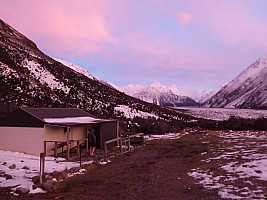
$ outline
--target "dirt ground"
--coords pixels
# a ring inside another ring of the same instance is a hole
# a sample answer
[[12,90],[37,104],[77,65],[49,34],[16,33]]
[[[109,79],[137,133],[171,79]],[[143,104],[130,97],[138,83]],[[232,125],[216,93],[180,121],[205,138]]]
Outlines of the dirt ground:
[[[202,184],[198,184],[195,179],[187,174],[198,167],[210,169],[214,172],[219,171],[213,163],[215,162],[203,163],[203,155],[206,159],[211,156],[216,148],[222,148],[220,140],[215,134],[189,134],[175,140],[160,140],[148,141],[146,145],[143,149],[139,148],[131,152],[115,158],[109,163],[105,165],[94,165],[90,167],[85,174],[72,177],[60,183],[56,190],[50,193],[33,195],[26,195],[17,197],[9,195],[5,189],[0,189],[1,199],[92,199],[96,200],[115,199],[135,200],[136,199],[153,199],[158,200],[162,199],[205,200],[221,199],[216,188],[210,189],[205,189]],[[211,152],[211,145],[213,150]]]

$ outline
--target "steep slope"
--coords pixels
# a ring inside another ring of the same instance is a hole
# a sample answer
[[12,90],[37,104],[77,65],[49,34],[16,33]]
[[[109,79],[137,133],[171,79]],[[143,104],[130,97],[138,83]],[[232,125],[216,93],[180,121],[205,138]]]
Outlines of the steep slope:
[[244,108],[267,109],[267,84],[266,80],[267,76],[267,58],[260,58],[252,64],[245,70],[239,75],[226,85],[220,90],[210,99],[203,104],[203,106],[208,107],[214,107],[237,108]]
[[201,104],[207,101],[212,98],[213,94],[214,95],[219,91],[215,89],[209,89],[202,91],[202,94],[200,95],[200,99],[197,101]]
[[154,83],[148,86],[138,86],[130,85],[125,87],[119,88],[121,91],[129,95],[137,98],[150,103],[154,103],[154,104],[168,107],[183,106],[193,106],[198,105],[194,100],[186,96],[177,95],[172,92],[169,88],[157,82]]
[[42,107],[78,107],[87,111],[97,116],[104,118],[119,118],[123,119],[137,117],[147,118],[153,116],[162,119],[180,119],[184,117],[176,112],[151,104],[142,101],[124,94],[96,79],[78,72],[49,57],[43,53],[37,48],[36,44],[14,29],[4,22],[0,20],[0,111],[3,117],[5,104],[8,97],[12,97],[15,106]]
[[112,85],[105,81],[95,76],[94,76],[91,74],[86,70],[82,67],[74,64],[67,61],[62,60],[57,58],[52,58],[55,60],[70,68],[75,71],[86,76],[91,79],[96,80],[110,87],[114,87]]

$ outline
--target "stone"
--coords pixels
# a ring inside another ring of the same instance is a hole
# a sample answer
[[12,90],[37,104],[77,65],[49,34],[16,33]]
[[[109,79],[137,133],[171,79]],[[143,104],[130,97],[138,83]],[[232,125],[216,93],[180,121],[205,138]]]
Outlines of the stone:
[[48,182],[45,182],[41,184],[40,187],[42,189],[46,191],[50,191],[54,190],[54,185]]
[[13,164],[9,166],[9,169],[15,169],[17,167],[15,166],[17,165]]
[[70,169],[69,170],[70,173],[75,173],[79,172],[80,168],[81,167],[74,167]]
[[29,189],[24,188],[20,187],[16,188],[15,192],[20,195],[29,193]]
[[3,176],[7,179],[6,180],[10,179],[14,179],[13,178],[11,175],[7,174],[6,174]]

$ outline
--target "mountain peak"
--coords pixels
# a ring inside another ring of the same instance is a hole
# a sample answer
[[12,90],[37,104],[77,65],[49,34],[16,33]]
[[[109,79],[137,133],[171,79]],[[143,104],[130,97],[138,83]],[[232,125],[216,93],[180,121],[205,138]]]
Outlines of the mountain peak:
[[236,77],[215,94],[215,95],[204,104],[204,106],[213,107],[218,107],[241,108],[262,108],[267,109],[267,96],[266,92],[267,88],[266,78],[267,74],[267,58],[259,58]]
[[158,82],[155,82],[150,85],[146,86],[134,85],[129,85],[124,87],[118,88],[121,91],[129,95],[147,102],[152,103],[163,106],[172,106],[172,107],[176,106],[193,105],[197,105],[197,103],[192,99],[186,96],[177,95],[173,93],[171,89]]
[[173,93],[168,87],[158,82],[156,82],[152,83],[152,84],[148,86],[148,88],[152,87],[154,89],[158,90],[160,92],[164,92],[167,93],[167,92],[171,93],[169,92]]
[[156,87],[166,87],[161,84],[162,83],[157,82],[155,82],[151,84],[151,86]]

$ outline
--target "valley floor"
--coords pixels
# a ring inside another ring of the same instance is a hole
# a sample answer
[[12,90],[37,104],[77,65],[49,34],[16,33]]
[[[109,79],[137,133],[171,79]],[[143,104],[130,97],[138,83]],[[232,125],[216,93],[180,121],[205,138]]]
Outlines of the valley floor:
[[187,114],[197,117],[202,118],[220,121],[227,120],[229,119],[229,117],[233,116],[246,119],[250,119],[267,118],[267,110],[261,110],[247,109],[227,108],[215,108],[195,107],[175,107],[172,109],[175,109]]
[[89,169],[85,174],[74,176],[60,183],[56,191],[44,194],[27,195],[18,197],[8,195],[2,188],[0,191],[1,197],[28,199],[122,199],[130,200],[139,199],[184,199],[182,200],[203,199],[267,199],[267,190],[266,186],[267,178],[267,165],[266,142],[267,136],[265,132],[212,132],[204,133],[192,132],[183,134],[179,139],[173,139],[149,140],[143,149],[139,148],[133,152],[124,155],[114,159],[109,163],[105,165],[97,165]]

